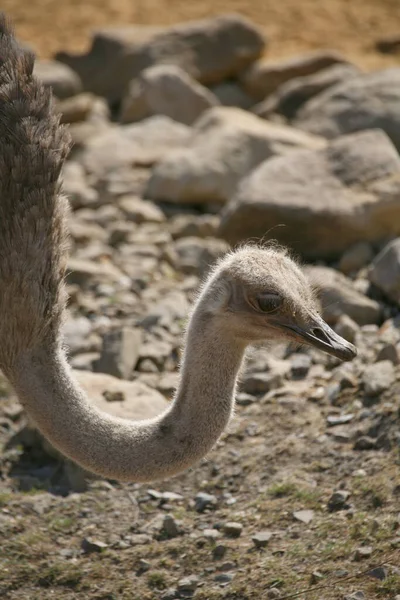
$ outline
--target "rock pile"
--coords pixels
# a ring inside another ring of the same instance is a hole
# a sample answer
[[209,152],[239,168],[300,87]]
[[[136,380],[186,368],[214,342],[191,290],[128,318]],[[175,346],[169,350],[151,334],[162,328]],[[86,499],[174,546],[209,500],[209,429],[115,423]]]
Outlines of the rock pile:
[[[234,597],[253,597],[253,584],[258,597],[277,598],[303,588],[294,577],[315,562],[311,586],[327,574],[343,573],[343,563],[325,564],[331,553],[352,570],[354,560],[366,560],[375,548],[378,559],[399,546],[395,479],[397,472],[400,342],[400,113],[397,109],[400,69],[366,75],[333,51],[323,51],[272,64],[260,58],[267,44],[256,25],[233,15],[163,29],[140,26],[97,32],[87,56],[60,54],[54,62],[37,64],[36,72],[54,91],[63,122],[70,123],[75,145],[63,172],[64,188],[71,201],[71,253],[67,283],[71,303],[64,333],[75,375],[98,407],[119,417],[146,418],[166,409],[177,385],[183,332],[191,303],[206,271],[233,244],[251,239],[279,239],[313,262],[303,268],[318,294],[324,319],[360,350],[357,359],[345,365],[315,350],[290,348],[252,351],[238,389],[236,414],[215,453],[187,473],[154,489],[90,481],[70,463],[54,463],[54,453],[23,420],[23,412],[12,398],[0,414],[0,442],[4,442],[2,485],[25,491],[50,488],[58,494],[95,489],[93,502],[60,499],[62,518],[48,519],[53,560],[55,532],[60,560],[82,560],[105,549],[115,565],[123,562],[117,554],[127,551],[130,591],[134,567],[139,596],[164,598],[219,597],[227,586]],[[40,519],[40,541],[43,534],[41,496],[31,495],[20,502],[30,521]],[[12,540],[18,535],[14,521],[3,538]],[[111,590],[122,589],[120,568]],[[272,561],[265,581],[265,557]],[[0,526],[12,517],[5,509]],[[103,500],[108,502],[106,511],[97,513]],[[387,513],[373,512],[386,503]],[[347,598],[363,598],[355,591]],[[71,542],[71,530],[80,544]],[[27,508],[28,499],[38,510]]]
[[[395,441],[391,427],[392,393],[400,360],[400,334],[398,325],[400,296],[400,159],[398,154],[399,118],[395,107],[400,69],[366,75],[334,51],[321,51],[272,64],[260,57],[268,44],[255,25],[238,16],[229,15],[169,28],[131,27],[97,32],[91,50],[84,56],[59,55],[56,61],[38,62],[35,73],[53,89],[64,122],[69,122],[75,145],[63,172],[64,186],[73,206],[70,221],[72,247],[67,284],[71,300],[65,335],[72,363],[80,380],[97,404],[116,415],[144,417],[150,403],[155,414],[163,410],[176,388],[185,320],[199,283],[213,262],[233,244],[251,239],[277,238],[316,263],[304,269],[318,293],[324,318],[344,336],[359,346],[359,356],[349,367],[337,367],[335,361],[315,351],[298,352],[278,350],[268,359],[261,353],[251,357],[238,394],[238,404],[245,410],[289,387],[295,395],[307,394],[312,402],[328,402],[333,412],[326,417],[327,435],[344,440],[358,449],[390,447]],[[355,405],[346,410],[349,394],[358,394]],[[387,399],[381,415],[380,398]]]

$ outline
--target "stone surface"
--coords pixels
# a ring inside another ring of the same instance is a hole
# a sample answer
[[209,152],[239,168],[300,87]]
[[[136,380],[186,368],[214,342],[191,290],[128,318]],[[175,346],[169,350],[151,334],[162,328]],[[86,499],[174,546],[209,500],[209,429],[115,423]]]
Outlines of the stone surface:
[[107,548],[107,544],[99,540],[97,540],[93,538],[85,538],[82,540],[81,547],[83,551],[83,552],[87,554],[95,552],[100,552]]
[[256,533],[252,536],[252,540],[256,548],[262,548],[268,545],[268,544],[271,539],[273,534],[269,531],[264,531]]
[[93,365],[95,371],[108,374],[121,379],[129,379],[140,355],[140,347],[142,340],[142,334],[141,330],[124,327],[122,329],[110,332],[103,337],[103,344],[100,358]]
[[362,546],[357,549],[355,553],[355,560],[362,560],[367,559],[371,557],[373,553],[373,548],[370,546]]
[[228,251],[229,247],[225,242],[216,238],[211,238],[201,239],[193,237],[185,237],[176,241],[168,254],[170,260],[175,269],[186,274],[194,274],[203,275],[216,261],[220,257]]
[[371,262],[374,256],[374,252],[372,246],[366,242],[360,242],[353,245],[344,252],[340,259],[338,267],[344,274],[349,274],[357,271]]
[[138,121],[157,114],[165,115],[176,121],[190,125],[207,109],[220,103],[216,97],[206,88],[200,84],[179,67],[174,65],[157,65],[143,71],[138,78],[134,79],[129,86],[129,90],[123,101],[121,111],[121,122],[128,123]]
[[161,533],[170,539],[179,536],[181,532],[179,527],[175,519],[172,515],[168,514],[164,516],[162,524]]
[[126,217],[131,221],[137,224],[145,223],[161,223],[165,222],[165,216],[161,209],[152,202],[146,200],[142,200],[139,196],[122,196],[118,201],[118,206]]
[[216,97],[221,105],[226,106],[231,106],[247,110],[254,104],[254,100],[247,94],[244,91],[236,81],[224,81],[210,88],[212,92]]
[[379,323],[381,316],[381,309],[379,303],[369,298],[357,290],[350,279],[333,269],[328,267],[309,266],[305,268],[305,272],[310,282],[315,288],[321,304],[323,318],[329,323],[336,323],[341,316],[346,315],[359,325],[364,325],[372,323]]
[[[157,416],[167,408],[169,404],[161,394],[155,390],[138,381],[130,382],[118,379],[110,375],[75,370],[74,375],[95,405],[102,410],[118,417],[137,419],[145,419]],[[114,399],[111,402],[106,399],[107,396]]]
[[204,512],[205,508],[214,508],[217,504],[217,500],[216,496],[203,492],[201,492],[196,495],[195,500],[195,510],[200,513]]
[[233,522],[228,522],[223,525],[223,531],[225,535],[229,537],[236,538],[241,536],[243,530],[243,526],[241,523]]
[[256,62],[243,72],[240,78],[241,83],[245,91],[256,100],[261,100],[273,92],[281,85],[291,79],[312,74],[328,67],[334,64],[346,62],[345,60],[338,52],[326,50],[322,50],[295,57],[276,62]]
[[322,92],[322,91],[358,74],[359,70],[355,66],[343,63],[333,65],[316,73],[306,76],[293,78],[279,86],[272,94],[268,95],[266,99],[253,107],[253,112],[263,118],[267,118],[276,113],[282,114],[289,119],[293,119],[302,105],[311,98]]
[[43,60],[41,61],[35,61],[34,74],[46,87],[50,87],[57,98],[62,99],[68,98],[82,92],[82,84],[80,79],[76,72],[65,64],[57,61],[47,60]]
[[92,260],[86,259],[70,258],[68,264],[69,271],[67,275],[67,282],[70,284],[76,284],[84,287],[99,282],[119,282],[123,276],[122,272],[116,267],[109,262],[97,263]]
[[62,173],[63,183],[63,189],[69,200],[71,206],[74,210],[80,208],[94,206],[98,203],[98,193],[88,184],[83,166],[78,162],[70,160],[64,164]]
[[140,25],[104,29],[97,32],[93,39],[91,48],[86,55],[74,55],[64,52],[59,52],[56,59],[68,65],[80,75],[86,90],[114,101],[121,99],[126,91],[131,80],[139,75],[144,69],[157,64],[173,64],[182,68],[196,79],[206,84],[217,83],[238,73],[259,57],[264,50],[265,42],[260,30],[252,23],[243,17],[235,14],[226,14],[218,17],[183,23],[167,28]]
[[110,127],[91,138],[87,142],[80,156],[80,160],[87,172],[103,177],[105,173],[125,166],[148,166],[153,164],[174,148],[182,146],[187,142],[190,131],[185,125],[178,123],[165,116],[154,116],[139,123],[117,127]]
[[155,199],[181,203],[226,202],[234,192],[240,179],[263,161],[277,154],[284,154],[297,148],[321,148],[324,144],[323,140],[315,137],[308,137],[290,127],[267,122],[238,108],[216,107],[205,112],[195,124],[193,132],[185,148],[170,153],[160,162],[154,168],[146,190],[146,196]]
[[349,342],[354,343],[357,334],[359,330],[358,324],[346,314],[342,314],[338,319],[335,325],[335,330],[337,334],[341,336]]
[[303,523],[308,524],[313,520],[314,516],[314,511],[312,510],[308,510],[304,509],[306,510],[295,511],[293,514],[294,519]]
[[343,490],[339,490],[334,492],[330,498],[328,502],[328,510],[331,512],[342,510],[349,508],[347,501],[350,497],[350,492]]
[[[330,143],[326,149],[297,151],[265,161],[242,180],[233,199],[223,210],[220,231],[221,236],[233,244],[249,238],[264,238],[267,232],[273,228],[273,237],[291,246],[308,258],[324,258],[337,256],[351,245],[361,241],[376,241],[400,232],[400,205],[398,201],[400,190],[400,159],[393,145],[382,131],[367,131],[343,137]],[[281,223],[285,227],[275,227]]]
[[388,360],[384,360],[368,366],[364,373],[362,380],[364,390],[367,396],[377,396],[389,388],[395,380],[395,370],[392,362]]
[[369,280],[391,300],[397,304],[400,304],[400,237],[389,243],[378,255],[372,263],[368,274]]
[[61,123],[65,123],[70,124],[84,121],[88,118],[95,106],[95,97],[89,93],[82,93],[75,96],[67,98],[56,103],[56,109],[61,115]]
[[391,68],[381,71],[358,75],[328,89],[306,103],[297,114],[295,121],[295,125],[310,132],[330,138],[357,131],[375,128],[383,129],[392,140],[396,147],[400,149],[400,118],[398,110],[400,99],[400,68]]

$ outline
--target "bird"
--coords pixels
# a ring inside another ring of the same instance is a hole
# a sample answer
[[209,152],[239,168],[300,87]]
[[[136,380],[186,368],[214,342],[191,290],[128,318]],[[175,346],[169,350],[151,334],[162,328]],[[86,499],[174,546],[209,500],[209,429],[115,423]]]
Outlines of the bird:
[[174,476],[195,464],[212,449],[232,417],[238,373],[248,346],[275,340],[301,343],[317,348],[343,360],[351,360],[356,354],[355,347],[335,333],[321,317],[313,291],[300,267],[287,249],[272,245],[244,245],[229,252],[211,269],[193,305],[185,333],[179,383],[174,397],[167,409],[155,418],[135,421],[109,415],[96,408],[77,382],[69,365],[62,337],[62,326],[65,318],[67,296],[64,282],[68,255],[68,201],[63,194],[60,173],[70,148],[69,134],[54,111],[51,92],[33,76],[34,56],[18,44],[8,19],[2,14],[0,21],[0,368],[13,387],[27,413],[43,436],[60,452],[88,471],[120,482],[150,482]]

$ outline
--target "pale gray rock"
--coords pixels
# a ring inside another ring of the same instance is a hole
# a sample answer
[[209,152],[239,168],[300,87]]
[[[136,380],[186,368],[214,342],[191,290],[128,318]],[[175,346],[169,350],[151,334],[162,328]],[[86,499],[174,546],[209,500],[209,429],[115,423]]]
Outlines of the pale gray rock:
[[50,87],[57,98],[62,99],[68,98],[80,93],[82,90],[82,83],[77,73],[67,65],[57,61],[51,60],[41,60],[35,62],[34,69],[34,74],[46,87]]
[[265,61],[254,62],[250,67],[241,74],[240,79],[242,85],[245,91],[256,100],[262,100],[267,96],[276,90],[279,86],[288,81],[295,78],[308,75],[315,73],[332,65],[347,62],[337,51],[321,50],[275,62]]
[[145,166],[150,166],[169,153],[173,149],[186,144],[191,130],[187,126],[176,122],[165,116],[154,116],[139,123],[128,125],[108,128],[88,140],[80,155],[80,162],[88,172],[103,178],[105,173],[122,167]]
[[264,238],[269,230],[273,229],[271,236],[279,241],[292,247],[305,256],[311,258],[329,258],[342,254],[349,246],[361,241],[373,242],[385,239],[390,235],[400,234],[400,158],[395,148],[383,131],[373,130],[342,137],[330,143],[326,149],[293,151],[289,154],[264,161],[242,180],[232,200],[222,211],[220,235],[232,244],[251,238]]
[[[138,381],[130,382],[115,378],[111,375],[75,370],[74,375],[80,384],[97,407],[108,413],[118,417],[134,419],[145,419],[154,417],[165,411],[169,404],[163,396],[155,390],[150,388],[143,383]],[[113,400],[108,402],[107,397]]]
[[348,278],[334,269],[327,267],[309,266],[304,269],[306,274],[317,293],[321,304],[323,318],[329,323],[336,323],[341,316],[346,315],[359,325],[364,325],[372,323],[378,323],[381,318],[381,309],[379,303],[369,298],[358,291],[354,286],[352,281]]
[[87,54],[77,56],[62,51],[56,56],[58,60],[70,66],[81,78],[85,89],[113,101],[120,100],[126,92],[130,81],[139,75],[144,69],[157,64],[171,64],[179,66],[196,79],[205,84],[213,84],[234,76],[240,72],[260,56],[265,48],[264,38],[258,27],[244,17],[234,14],[226,14],[217,17],[183,23],[166,28],[140,25],[102,29],[95,34],[91,46]]
[[294,124],[299,127],[310,132],[330,138],[334,138],[341,135],[367,129],[379,128],[385,131],[399,150],[400,148],[400,116],[398,108],[400,101],[400,68],[391,68],[385,70],[362,74],[346,80],[328,89],[306,103],[297,114]]
[[386,295],[389,299],[400,305],[400,238],[397,238],[385,246],[372,263],[368,275],[370,281]]
[[207,109],[220,103],[216,97],[205,87],[200,84],[179,67],[174,65],[156,65],[143,71],[139,76],[131,82],[129,90],[122,103],[121,114],[121,120],[124,124],[141,120],[159,114],[167,116],[175,121],[190,125]]
[[192,134],[185,147],[169,153],[154,168],[145,193],[146,197],[172,202],[192,204],[215,202],[226,202],[234,192],[239,181],[260,163],[277,154],[285,154],[299,148],[323,148],[324,140],[314,136],[304,136],[302,132],[286,126],[267,122],[241,109],[225,107],[216,107],[205,112],[195,124]]

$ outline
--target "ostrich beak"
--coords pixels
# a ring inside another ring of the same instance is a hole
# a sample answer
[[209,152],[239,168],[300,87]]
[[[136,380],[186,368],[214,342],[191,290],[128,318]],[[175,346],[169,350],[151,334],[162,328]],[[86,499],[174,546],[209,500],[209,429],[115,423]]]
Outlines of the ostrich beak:
[[302,326],[295,324],[286,324],[282,326],[286,329],[289,329],[297,340],[317,348],[344,361],[348,361],[353,359],[357,355],[357,351],[356,347],[334,332],[328,324],[318,315],[313,315],[307,325]]

